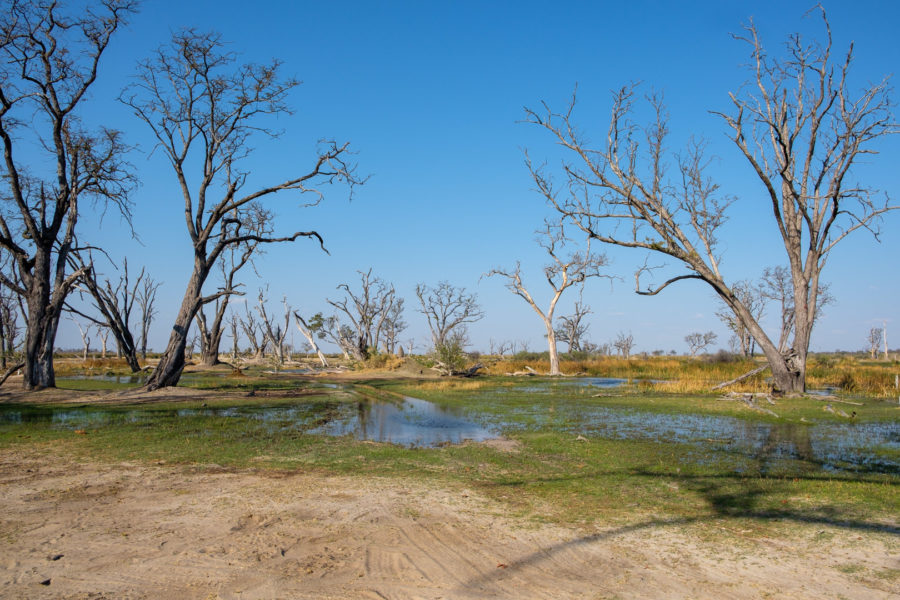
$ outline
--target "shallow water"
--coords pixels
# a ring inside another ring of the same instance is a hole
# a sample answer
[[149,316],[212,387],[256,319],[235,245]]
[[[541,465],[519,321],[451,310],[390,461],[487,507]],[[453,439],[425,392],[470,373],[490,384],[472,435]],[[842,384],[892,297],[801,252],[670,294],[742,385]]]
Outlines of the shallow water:
[[[625,380],[608,378],[573,378],[502,390],[536,393],[535,401],[514,407],[502,407],[493,415],[477,415],[411,397],[392,402],[364,399],[354,401],[298,399],[295,403],[272,406],[250,406],[169,410],[147,409],[42,408],[0,407],[0,425],[31,422],[48,423],[55,428],[86,429],[117,423],[157,424],[167,419],[207,417],[240,418],[256,422],[267,432],[291,430],[330,436],[350,436],[356,439],[392,443],[409,447],[433,447],[470,440],[479,441],[498,437],[503,430],[552,430],[592,437],[695,445],[699,453],[711,451],[737,457],[740,464],[766,472],[798,460],[804,469],[871,472],[900,474],[900,422],[853,423],[785,424],[758,423],[724,416],[656,413],[634,409],[604,406],[577,400],[547,399],[555,385],[579,385],[605,389],[623,384]],[[334,383],[320,387],[337,387]]]
[[829,470],[871,471],[900,474],[900,462],[885,455],[900,453],[900,422],[857,423],[783,424],[756,423],[723,416],[656,413],[627,408],[587,405],[581,402],[554,402],[551,409],[544,403],[514,410],[516,419],[504,424],[510,428],[538,428],[549,427],[576,435],[593,436],[609,439],[655,441],[691,444],[758,460],[763,473],[784,461],[798,460]]
[[207,417],[214,418],[240,418],[258,422],[261,427],[269,431],[299,430],[307,433],[334,436],[350,436],[356,439],[390,443],[410,447],[433,447],[470,441],[482,441],[498,437],[498,431],[468,420],[460,412],[445,408],[424,400],[406,398],[397,402],[361,400],[354,402],[299,401],[293,404],[274,406],[248,406],[217,408],[180,409],[172,411],[143,409],[109,410],[86,408],[0,408],[0,424],[47,423],[54,427],[77,429],[97,428],[118,423],[143,423],[155,425],[169,419]]

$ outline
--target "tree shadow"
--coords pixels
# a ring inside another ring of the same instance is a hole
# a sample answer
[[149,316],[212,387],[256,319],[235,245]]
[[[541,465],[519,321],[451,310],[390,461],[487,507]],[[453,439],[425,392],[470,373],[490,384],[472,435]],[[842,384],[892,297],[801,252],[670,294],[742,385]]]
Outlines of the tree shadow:
[[[705,501],[705,514],[694,516],[656,518],[580,537],[544,548],[509,563],[502,571],[494,570],[480,575],[466,582],[462,587],[469,592],[491,585],[500,578],[550,559],[555,555],[574,548],[588,545],[638,531],[667,527],[675,527],[721,521],[742,519],[760,522],[790,522],[808,525],[821,525],[852,531],[887,534],[900,537],[900,526],[868,520],[853,515],[833,505],[805,508],[790,507],[773,508],[764,504],[773,491],[764,489],[764,482],[773,480],[782,481],[782,477],[759,475],[749,477],[734,473],[723,473],[694,475],[666,472],[656,472],[642,468],[629,470],[631,476],[640,478],[674,480],[683,488],[696,494]],[[596,472],[591,474],[516,480],[495,485],[514,488],[535,483],[545,483],[592,479],[604,475]],[[831,481],[874,482],[884,485],[897,485],[899,482],[881,478],[872,478],[847,475],[827,478]],[[823,481],[822,477],[799,473],[789,476],[791,480]]]

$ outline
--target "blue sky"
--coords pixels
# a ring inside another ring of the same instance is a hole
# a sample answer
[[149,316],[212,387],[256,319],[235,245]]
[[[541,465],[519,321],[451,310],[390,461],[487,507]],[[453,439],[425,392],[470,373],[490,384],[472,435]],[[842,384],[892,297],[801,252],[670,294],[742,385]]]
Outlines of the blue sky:
[[[524,149],[537,161],[559,157],[548,134],[521,122],[525,106],[536,107],[543,101],[562,110],[577,82],[579,89],[578,121],[589,135],[603,136],[608,121],[611,90],[635,80],[664,93],[671,116],[671,146],[678,150],[691,135],[705,137],[715,158],[711,172],[725,192],[738,197],[725,233],[725,272],[728,281],[758,277],[764,268],[786,262],[758,184],[712,110],[729,110],[728,94],[747,80],[748,47],[730,37],[752,16],[771,52],[777,52],[790,32],[821,33],[819,19],[804,18],[809,2],[568,2],[555,5],[527,2],[259,2],[148,2],[111,46],[83,118],[121,129],[139,149],[132,157],[143,185],[134,193],[136,242],[115,214],[83,220],[83,234],[163,282],[151,346],[162,349],[190,272],[191,261],[177,184],[161,153],[148,156],[154,145],[145,128],[114,100],[134,72],[134,65],[183,26],[217,31],[245,61],[284,60],[284,73],[304,81],[290,98],[297,112],[274,123],[285,132],[277,141],[255,140],[256,151],[247,163],[253,174],[250,185],[279,181],[308,168],[317,139],[350,140],[361,172],[372,176],[349,203],[345,189],[331,188],[321,206],[301,209],[302,199],[285,194],[270,201],[284,232],[314,228],[324,236],[330,256],[308,241],[271,247],[243,277],[250,301],[266,282],[273,303],[283,296],[306,314],[328,309],[325,298],[338,298],[337,284],[358,281],[357,270],[368,270],[394,284],[407,303],[408,337],[423,351],[428,335],[423,316],[415,312],[415,283],[447,280],[477,293],[488,316],[470,330],[473,346],[486,351],[489,339],[527,341],[532,350],[544,350],[543,325],[524,302],[507,291],[499,279],[479,279],[483,272],[521,260],[529,289],[546,304],[550,292],[539,271],[545,259],[533,236],[548,212],[524,165]],[[827,308],[813,336],[813,350],[861,349],[869,328],[886,319],[890,340],[900,340],[898,267],[900,213],[885,219],[881,244],[865,233],[853,236],[835,250],[824,273],[837,303]],[[694,331],[716,330],[724,348],[728,335],[714,315],[718,305],[707,285],[687,280],[650,299],[633,294],[633,268],[645,255],[609,248],[610,270],[623,282],[593,281],[584,292],[592,309],[590,339],[606,343],[620,331],[632,331],[639,351],[685,350],[684,335]],[[892,74],[900,63],[900,44],[895,40],[900,3],[859,1],[825,3],[840,54],[855,40],[855,81],[859,86]],[[896,198],[900,190],[897,168],[900,140],[891,138],[859,172],[860,179]],[[64,322],[57,345],[70,348],[81,344],[75,326]],[[557,314],[569,313],[577,294],[564,297]]]

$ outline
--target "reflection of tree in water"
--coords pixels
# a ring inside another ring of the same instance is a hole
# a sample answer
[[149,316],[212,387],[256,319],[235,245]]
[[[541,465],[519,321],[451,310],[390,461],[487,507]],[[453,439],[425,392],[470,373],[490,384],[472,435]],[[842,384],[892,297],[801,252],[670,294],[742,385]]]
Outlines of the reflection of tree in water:
[[794,459],[802,462],[801,469],[807,471],[815,469],[816,465],[808,426],[794,424],[779,424],[766,427],[765,438],[759,446],[753,456],[759,463],[759,473],[765,473],[777,465],[778,461],[786,459]]

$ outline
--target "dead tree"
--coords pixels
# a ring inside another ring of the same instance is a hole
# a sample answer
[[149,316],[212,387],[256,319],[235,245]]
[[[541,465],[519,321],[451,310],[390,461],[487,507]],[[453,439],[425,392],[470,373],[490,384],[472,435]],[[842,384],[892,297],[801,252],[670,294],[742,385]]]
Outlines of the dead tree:
[[155,281],[148,276],[145,276],[141,285],[137,288],[135,296],[140,312],[140,350],[142,359],[146,359],[147,355],[147,346],[150,327],[154,318],[158,313],[155,304],[157,291],[161,283]]
[[[265,244],[294,241],[301,237],[317,239],[321,247],[323,241],[316,231],[299,231],[281,237],[273,233],[273,214],[261,203],[282,190],[311,195],[313,205],[323,198],[320,187],[334,182],[360,183],[347,159],[349,145],[332,142],[323,143],[310,170],[295,172],[282,181],[249,190],[245,189],[249,173],[241,166],[251,152],[250,139],[253,134],[276,135],[263,123],[265,117],[291,114],[286,99],[298,81],[280,77],[278,60],[266,65],[235,65],[235,57],[216,34],[185,30],[174,35],[171,44],[140,65],[137,80],[120,98],[150,129],[157,139],[157,149],[167,158],[179,184],[184,204],[185,222],[192,246],[193,268],[166,348],[145,387],[151,390],[177,384],[184,366],[184,350],[188,328],[200,307],[226,294],[221,290],[205,297],[202,290],[213,267],[226,249],[249,243]],[[201,172],[189,175],[188,168],[198,166]]]
[[[782,353],[737,295],[721,271],[719,232],[735,199],[724,196],[707,174],[709,163],[702,142],[692,142],[681,154],[669,155],[667,113],[659,96],[648,99],[655,118],[643,128],[634,123],[635,86],[626,86],[615,94],[608,133],[601,144],[591,146],[574,121],[574,98],[567,110],[556,114],[545,105],[541,111],[527,110],[527,121],[546,129],[571,157],[563,166],[564,183],[557,189],[543,168],[531,167],[533,177],[547,202],[594,240],[672,257],[688,269],[657,286],[642,288],[636,273],[636,292],[653,296],[675,282],[694,278],[705,282],[746,326],[769,361],[777,389],[788,393],[805,390],[807,355],[819,298],[821,274],[831,250],[853,232],[863,228],[874,232],[882,214],[899,207],[878,200],[875,190],[853,182],[853,168],[859,159],[872,154],[881,138],[894,132],[887,80],[868,85],[856,94],[851,88],[852,45],[844,58],[833,58],[831,32],[822,9],[825,41],[806,44],[798,34],[790,37],[785,57],[766,53],[752,22],[738,38],[750,47],[752,84],[731,95],[733,112],[721,115],[741,156],[766,190],[760,199],[760,209],[772,211],[775,230],[785,250],[794,298],[793,352]],[[674,177],[670,178],[667,163],[675,164]]]
[[236,361],[239,355],[239,341],[240,319],[233,311],[228,318],[228,323],[230,331],[230,336],[232,339],[232,346],[231,357],[232,361]]
[[631,355],[631,352],[634,347],[634,339],[631,332],[626,333],[624,332],[620,332],[612,343],[612,346],[618,350],[622,358],[629,359]]
[[18,321],[20,310],[18,297],[4,287],[0,285],[0,369],[5,370],[8,366],[8,360],[14,355],[20,330],[18,325]]
[[[208,321],[204,307],[207,303],[202,304],[198,309],[195,319],[200,333],[201,349],[201,364],[208,366],[219,364],[219,350],[224,329],[225,315],[231,297],[235,295],[240,296],[245,295],[239,289],[243,285],[234,281],[238,272],[249,263],[258,246],[258,242],[250,241],[235,247],[230,247],[221,256],[219,264],[221,270],[222,282],[219,288],[219,293],[212,296],[212,320]],[[263,229],[267,226],[268,219],[254,221],[257,227],[257,233],[264,233]]]
[[[372,275],[372,268],[365,272],[360,271],[360,290],[354,291],[346,284],[339,285],[337,289],[345,291],[345,298],[341,300],[326,299],[326,301],[348,318],[353,327],[339,324],[333,330],[337,331],[336,339],[343,349],[351,354],[355,360],[365,360],[373,350],[378,348],[386,322],[399,299],[393,286]],[[347,335],[351,330],[352,342]]]
[[[736,346],[735,351],[739,351],[746,359],[753,356],[755,349],[755,341],[749,330],[744,324],[727,305],[723,305],[715,314],[733,334],[733,340]],[[731,288],[735,295],[757,322],[761,320],[765,312],[766,303],[760,286],[746,280],[742,280],[735,283]]]
[[284,364],[284,343],[289,327],[291,311],[290,307],[287,303],[286,299],[283,299],[284,313],[284,320],[283,324],[275,323],[274,318],[270,318],[266,310],[265,305],[266,300],[264,295],[264,291],[260,289],[258,297],[257,311],[261,321],[261,327],[265,337],[272,346],[274,355],[279,365]]
[[[65,301],[83,272],[69,270],[69,255],[74,246],[80,206],[88,205],[89,199],[117,207],[126,220],[131,218],[128,194],[134,183],[129,164],[122,158],[127,150],[119,132],[103,128],[89,131],[77,115],[98,75],[100,62],[114,33],[135,8],[130,0],[90,3],[68,14],[57,2],[32,1],[13,1],[0,17],[0,134],[4,156],[0,173],[4,210],[0,212],[0,246],[13,256],[15,277],[0,276],[1,282],[23,298],[26,314],[23,384],[26,390],[56,386],[52,352]],[[49,166],[47,172],[40,173],[42,163]],[[37,160],[32,151],[43,153]]]
[[405,300],[399,297],[390,307],[386,316],[383,327],[383,344],[385,352],[390,354],[394,354],[398,347],[402,350],[402,346],[399,345],[399,336],[407,328],[407,322],[403,319],[403,315]]
[[79,252],[73,252],[70,256],[72,262],[82,274],[77,283],[79,291],[89,295],[99,316],[91,315],[66,303],[66,310],[74,313],[91,322],[101,331],[111,332],[115,338],[120,354],[124,357],[132,372],[137,372],[141,370],[137,357],[137,349],[131,329],[131,315],[138,296],[138,291],[145,277],[145,270],[142,269],[134,283],[130,284],[127,258],[123,260],[123,269],[115,286],[109,279],[99,280],[90,252],[85,256]]
[[268,339],[265,332],[250,311],[249,306],[245,306],[245,317],[240,319],[241,327],[250,345],[253,354],[253,358],[258,360],[264,356],[265,350],[268,344]]
[[697,353],[704,350],[709,346],[715,342],[718,336],[712,331],[706,332],[693,332],[685,336],[685,341],[688,345],[691,358],[692,357],[696,356]]
[[[316,339],[319,327],[314,328],[302,317],[298,311],[294,311],[295,324],[300,332],[308,342],[309,347],[315,351],[323,367],[329,367],[328,360],[317,344]],[[317,324],[321,327],[321,313],[315,315],[320,318]]]
[[95,324],[90,322],[83,326],[80,322],[74,319],[70,319],[75,323],[79,331],[82,341],[83,346],[82,359],[83,363],[87,361],[88,355],[92,341],[90,337],[90,333]]
[[582,341],[589,328],[589,324],[584,322],[584,318],[591,313],[590,307],[583,304],[579,299],[574,306],[574,311],[571,315],[561,316],[558,321],[560,324],[556,329],[556,336],[558,341],[568,344],[568,351],[571,353],[585,350]]
[[437,347],[445,343],[455,328],[476,322],[484,317],[484,313],[478,303],[476,294],[467,294],[465,288],[452,286],[448,281],[444,281],[431,288],[423,283],[416,284],[416,293],[421,306],[420,312],[425,315],[431,334],[433,346]]
[[869,330],[867,341],[871,359],[875,359],[884,336],[884,330],[878,327],[874,327]]
[[499,276],[505,278],[507,289],[527,302],[544,323],[548,343],[550,363],[550,375],[561,375],[560,370],[556,334],[553,324],[554,313],[558,302],[564,291],[574,285],[582,283],[588,278],[601,276],[600,268],[608,264],[605,255],[593,253],[589,245],[584,253],[576,251],[566,255],[562,253],[566,242],[562,228],[548,225],[538,239],[538,243],[547,253],[553,262],[543,267],[544,275],[553,292],[546,311],[542,310],[526,288],[521,275],[521,265],[518,261],[513,271],[496,268],[488,272],[487,276]]

